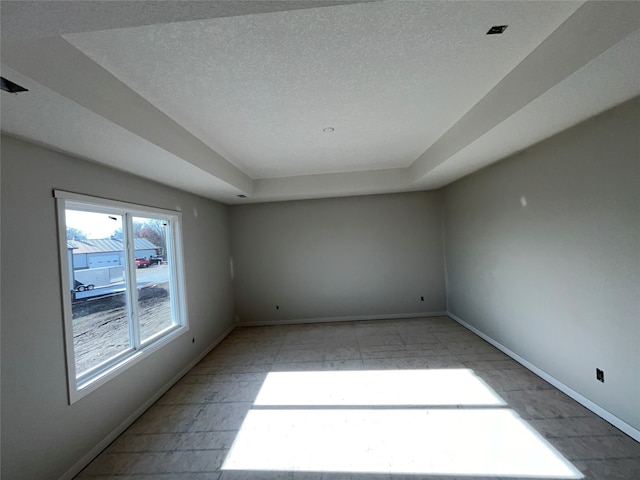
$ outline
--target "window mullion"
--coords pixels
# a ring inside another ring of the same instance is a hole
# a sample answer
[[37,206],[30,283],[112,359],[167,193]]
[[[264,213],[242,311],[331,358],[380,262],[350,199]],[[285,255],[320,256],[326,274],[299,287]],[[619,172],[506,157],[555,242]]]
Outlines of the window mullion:
[[126,265],[128,282],[127,286],[128,306],[128,316],[130,344],[134,349],[139,349],[141,344],[140,337],[140,331],[138,309],[138,295],[135,258],[135,244],[132,215],[127,212],[125,219]]

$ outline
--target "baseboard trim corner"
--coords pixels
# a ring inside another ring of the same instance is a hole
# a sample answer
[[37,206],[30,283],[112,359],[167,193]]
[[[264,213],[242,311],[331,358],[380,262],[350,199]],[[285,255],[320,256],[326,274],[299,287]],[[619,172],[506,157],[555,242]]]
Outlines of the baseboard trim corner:
[[522,365],[533,373],[537,375],[585,407],[617,428],[635,440],[640,442],[640,431],[574,390],[539,368],[511,350],[450,312],[447,315],[461,325],[474,333]]
[[166,383],[151,397],[130,415],[119,425],[61,476],[57,480],[71,480],[77,475],[94,459],[131,425],[163,395],[184,376],[192,369],[236,328],[236,323],[234,322],[201,353],[183,369]]

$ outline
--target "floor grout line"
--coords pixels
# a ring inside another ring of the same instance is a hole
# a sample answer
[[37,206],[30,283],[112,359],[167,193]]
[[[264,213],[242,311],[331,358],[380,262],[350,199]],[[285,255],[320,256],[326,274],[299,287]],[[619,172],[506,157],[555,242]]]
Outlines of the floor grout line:
[[[154,477],[181,480],[220,480],[227,478],[245,478],[242,473],[230,474],[221,470],[225,452],[229,452],[250,411],[281,410],[470,410],[510,410],[565,456],[569,462],[581,462],[585,480],[600,480],[602,471],[613,472],[620,468],[620,478],[640,478],[634,462],[640,458],[640,444],[621,432],[606,430],[615,428],[581,406],[551,385],[540,383],[540,379],[509,358],[505,357],[479,337],[469,338],[458,324],[446,325],[445,317],[438,317],[438,326],[426,328],[429,321],[401,321],[349,322],[308,326],[252,327],[245,337],[238,328],[188,374],[190,382],[180,381],[162,397],[173,403],[157,402],[83,471],[76,479]],[[299,371],[360,371],[373,370],[470,370],[491,390],[505,401],[505,405],[400,404],[396,405],[255,405],[255,398],[262,387],[257,387],[272,372]],[[340,480],[344,478],[366,478],[333,472],[322,475],[288,472],[274,472],[273,478]],[[426,343],[406,343],[419,335],[435,341]],[[145,469],[150,471],[122,473],[128,461],[136,469]],[[266,333],[272,344],[259,342],[262,333]],[[595,443],[599,445],[592,458],[588,449]],[[222,462],[213,470],[196,470],[213,466],[212,462]],[[392,480],[397,477],[390,473],[378,477]],[[429,474],[411,478],[441,478]],[[470,475],[465,479],[474,480],[487,477]],[[336,326],[344,330],[344,337],[337,334]],[[278,361],[280,356],[289,356],[292,360]],[[218,371],[211,373],[199,372],[208,368]],[[399,338],[400,344],[384,344]],[[159,464],[147,465],[150,457]],[[175,392],[177,400],[171,401],[171,392]],[[320,357],[306,360],[304,355]],[[165,427],[174,429],[166,432],[160,431]],[[629,455],[636,448],[639,455]],[[216,402],[215,397],[229,399]],[[188,462],[173,465],[169,462]]]

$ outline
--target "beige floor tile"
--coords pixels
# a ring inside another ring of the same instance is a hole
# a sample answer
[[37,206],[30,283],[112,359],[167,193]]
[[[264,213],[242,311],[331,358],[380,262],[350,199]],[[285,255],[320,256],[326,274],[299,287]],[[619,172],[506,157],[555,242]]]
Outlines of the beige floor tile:
[[259,335],[248,337],[244,336],[244,334],[233,334],[233,333],[224,339],[224,345],[228,345],[233,346],[237,345],[242,346],[246,345],[249,346],[259,346],[272,347],[276,348],[284,344],[285,340],[282,336],[265,336]]
[[615,435],[613,436],[591,436],[569,437],[562,437],[554,439],[553,443],[565,456],[568,460],[593,460],[614,459],[635,458],[640,464],[640,444],[629,437],[625,435]]
[[456,353],[456,356],[461,360],[465,362],[469,362],[469,365],[473,367],[481,367],[484,362],[489,362],[504,361],[503,367],[508,368],[524,368],[517,362],[513,360],[505,354],[497,350],[480,353]]
[[467,355],[458,355],[455,356],[466,366],[477,372],[497,370],[501,371],[504,370],[524,368],[512,360],[506,360],[508,359],[500,360],[469,360]]
[[429,344],[427,348],[419,348],[423,346],[411,345],[377,345],[360,348],[362,359],[373,358],[392,358],[431,357],[452,356],[451,352],[444,346],[440,344]]
[[476,341],[472,342],[446,342],[446,345],[450,352],[461,355],[479,353],[497,353],[498,351],[495,347],[485,342]]
[[299,349],[280,351],[276,358],[275,363],[314,362],[312,361],[323,362],[325,359],[325,354],[324,349],[304,348],[299,348]]
[[276,372],[297,371],[318,371],[323,370],[324,361],[314,361],[304,362],[278,362],[274,363],[272,371]]
[[454,356],[450,355],[442,356],[437,356],[412,354],[412,355],[405,354],[401,356],[400,355],[389,358],[363,358],[364,369],[433,369],[456,368],[464,368],[460,361]]
[[211,383],[228,382],[251,381],[263,381],[267,374],[267,372],[245,372],[243,373],[221,373],[209,374],[189,373],[178,382],[179,384],[192,383],[204,383],[208,384]]
[[525,419],[562,419],[574,417],[583,418],[588,418],[593,416],[594,414],[561,392],[555,389],[547,390],[524,390],[504,391],[500,392],[500,396]]
[[108,453],[161,452],[165,451],[229,449],[237,433],[237,431],[224,431],[194,432],[183,433],[163,434],[124,434],[107,448]]
[[290,342],[288,342],[280,346],[280,351],[297,350],[307,348],[319,348],[358,347],[357,337],[354,333],[348,336],[328,337],[323,337],[299,338],[293,337]]
[[201,432],[205,431],[228,430],[238,430],[251,407],[254,402],[236,402],[232,403],[221,403],[204,405],[202,408],[197,420],[189,425],[189,431],[197,431]]
[[555,389],[552,385],[524,368],[518,369],[503,369],[479,370],[475,373],[480,377],[496,391],[529,390],[540,390]]
[[218,471],[225,457],[227,452],[223,450],[203,450],[199,451],[150,452],[140,453],[105,454],[87,468],[87,474],[173,474],[180,474],[196,472],[214,472]]
[[324,361],[337,361],[356,360],[361,358],[360,350],[356,347],[338,347],[336,348],[329,348],[325,349]]
[[392,335],[397,334],[397,329],[395,325],[389,322],[381,321],[380,325],[376,326],[374,323],[368,322],[357,322],[355,330],[358,336],[385,335]]
[[105,450],[105,453],[124,453],[147,452],[155,452],[172,450],[171,445],[174,434],[136,434],[126,433],[122,435]]
[[574,461],[575,465],[581,472],[585,476],[584,480],[636,480],[640,478],[640,461],[636,458],[628,459],[610,459],[604,460]]
[[[584,474],[585,480],[628,480],[640,478],[640,444],[607,423],[448,317],[428,317],[412,319],[239,328],[235,330],[87,467],[77,478],[100,480],[353,480],[488,480],[491,476],[417,475],[329,472],[282,472],[222,471],[221,466],[249,412],[260,407],[253,404],[269,372],[342,371],[424,369],[470,369],[480,381],[507,404],[494,408],[512,409]],[[530,480],[525,477],[502,476],[499,480]]]
[[262,387],[263,381],[247,381],[228,383],[221,383],[213,384],[213,387],[216,391],[213,401],[214,403],[223,402],[253,402]]
[[277,353],[263,353],[265,354],[250,352],[236,354],[230,353],[219,354],[214,356],[211,363],[214,365],[219,365],[223,366],[230,365],[258,365],[271,363],[275,360]]
[[437,338],[434,333],[410,333],[400,332],[399,335],[404,345],[421,344],[427,345],[434,344],[441,345],[441,340]]
[[191,370],[187,376],[201,374],[222,374],[245,373],[266,373],[270,371],[272,364],[233,365],[212,365],[201,362]]
[[156,404],[146,411],[128,430],[129,433],[169,433],[189,431],[190,427],[195,423],[196,419],[203,409],[205,405],[160,405]]
[[623,435],[625,434],[597,416],[593,415],[588,417],[572,418],[537,419],[528,421],[536,430],[547,437],[564,437],[587,436],[600,436]]
[[177,384],[161,397],[156,403],[156,405],[177,405],[192,404],[209,403],[215,400],[218,390],[216,384],[208,383],[182,383]]
[[433,335],[439,340],[443,342],[449,343],[456,342],[483,342],[483,340],[472,332],[464,330],[460,331],[456,329],[455,331],[441,332],[434,332]]
[[399,334],[395,333],[390,333],[381,335],[373,334],[360,334],[359,332],[358,337],[358,343],[361,348],[370,346],[391,345],[404,345],[405,343]]
[[357,370],[362,370],[365,368],[362,359],[356,358],[358,359],[340,360],[327,360],[323,362],[321,370],[324,371],[334,371]]

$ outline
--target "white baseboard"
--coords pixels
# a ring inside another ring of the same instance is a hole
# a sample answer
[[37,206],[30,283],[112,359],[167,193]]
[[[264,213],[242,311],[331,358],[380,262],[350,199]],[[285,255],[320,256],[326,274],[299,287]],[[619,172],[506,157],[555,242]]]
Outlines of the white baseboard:
[[365,315],[330,317],[309,318],[299,319],[279,320],[260,322],[238,322],[238,327],[268,326],[301,324],[316,323],[346,322],[351,321],[382,320],[395,319],[401,319],[427,317],[442,316],[448,315],[446,311],[440,312],[421,312],[397,314]]
[[525,359],[482,332],[461,319],[455,315],[449,312],[447,315],[457,322],[500,350],[532,372],[575,400],[579,403],[617,428],[640,443],[640,431],[598,405],[550,375]]
[[100,442],[88,452],[66,472],[57,480],[70,480],[78,474],[96,457],[106,448],[163,395],[185,375],[192,369],[225,338],[236,328],[236,324],[232,324],[231,326],[190,363],[164,385],[151,397],[130,415],[117,427],[111,432]]

